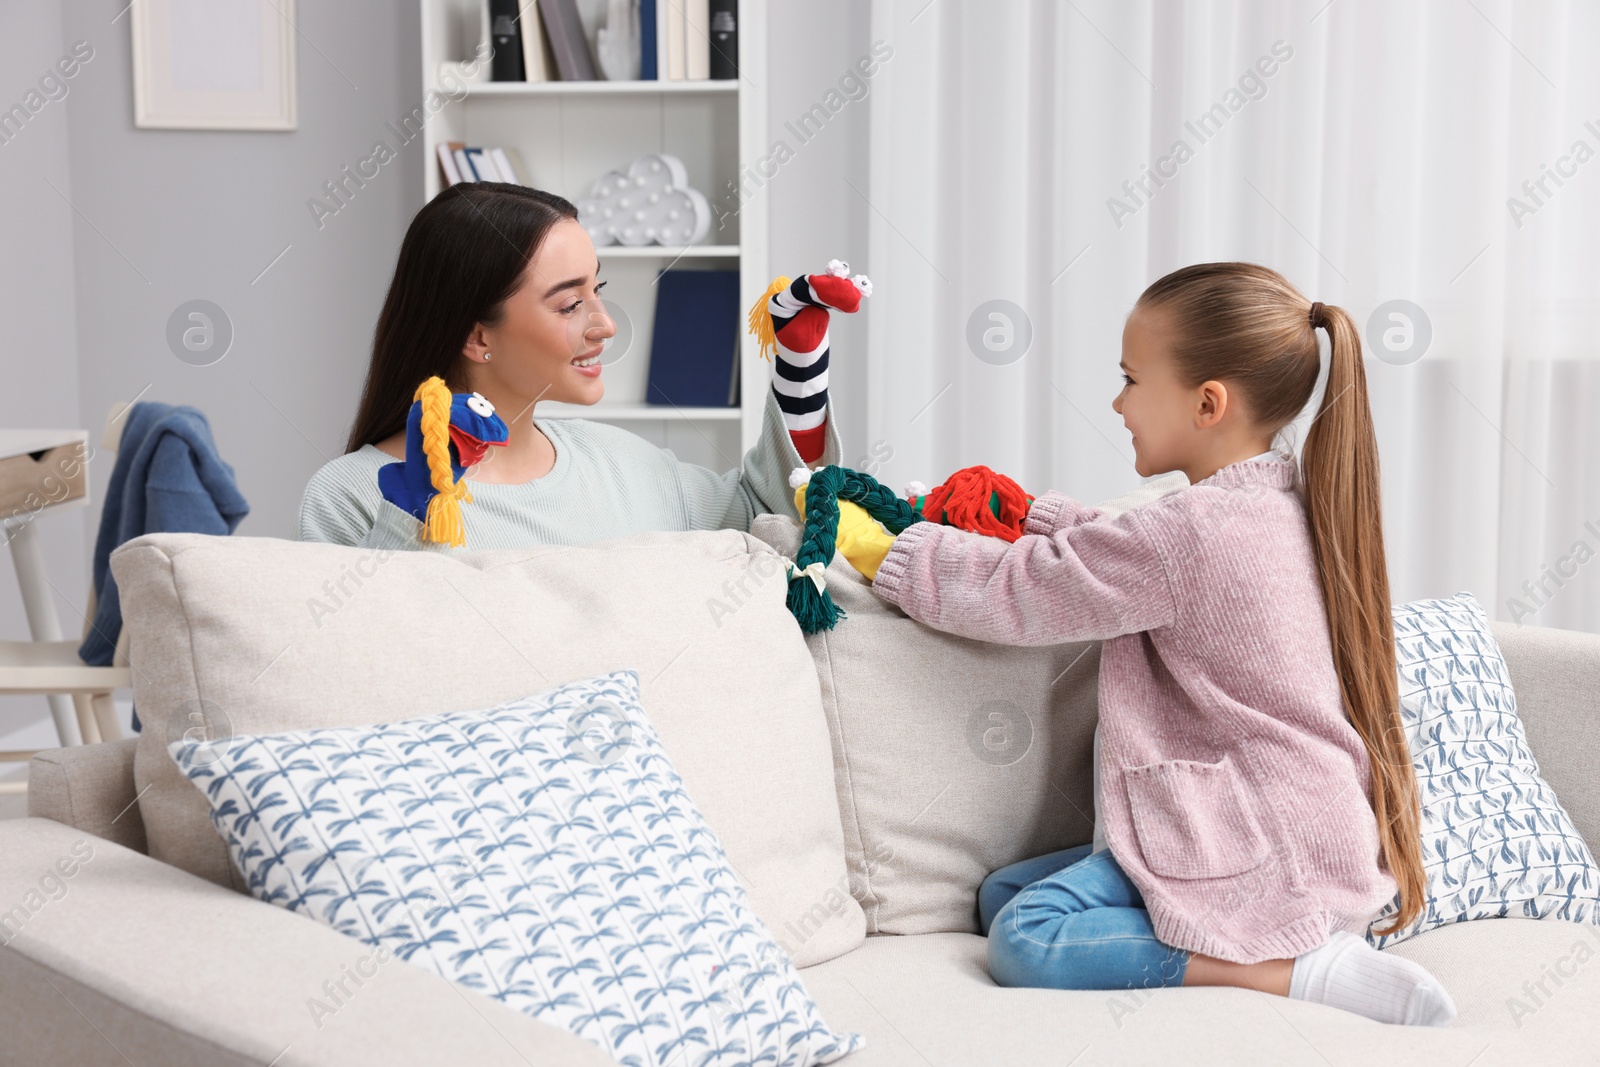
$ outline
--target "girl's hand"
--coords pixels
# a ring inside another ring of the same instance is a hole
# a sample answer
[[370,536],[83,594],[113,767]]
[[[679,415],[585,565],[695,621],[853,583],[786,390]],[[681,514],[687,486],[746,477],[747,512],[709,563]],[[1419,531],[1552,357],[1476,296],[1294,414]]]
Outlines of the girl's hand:
[[[849,500],[838,500],[840,514],[836,538],[836,552],[844,556],[851,565],[870,580],[874,579],[878,569],[893,543],[896,536],[891,534],[859,505]],[[803,483],[795,491],[795,504],[803,522],[805,518],[805,498],[807,486]]]

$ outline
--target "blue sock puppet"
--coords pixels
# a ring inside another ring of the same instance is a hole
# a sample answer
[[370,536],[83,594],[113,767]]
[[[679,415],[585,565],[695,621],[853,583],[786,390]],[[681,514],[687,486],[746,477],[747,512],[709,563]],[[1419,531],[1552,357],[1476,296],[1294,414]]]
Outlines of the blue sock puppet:
[[420,539],[460,547],[466,543],[458,504],[471,502],[471,493],[462,477],[466,469],[480,461],[490,445],[505,446],[509,430],[488,400],[478,393],[452,394],[443,380],[435,375],[419,385],[406,422],[406,459],[380,467],[377,480],[383,497],[424,524]]

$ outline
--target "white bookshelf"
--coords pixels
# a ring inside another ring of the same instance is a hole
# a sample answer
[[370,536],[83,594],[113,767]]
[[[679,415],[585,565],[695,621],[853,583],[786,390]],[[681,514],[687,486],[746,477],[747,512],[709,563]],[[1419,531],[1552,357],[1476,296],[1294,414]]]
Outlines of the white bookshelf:
[[[425,193],[429,200],[443,188],[436,145],[453,140],[479,146],[516,147],[533,185],[578,202],[602,172],[625,169],[636,158],[650,152],[668,152],[683,160],[691,185],[703,193],[713,206],[713,226],[701,244],[689,247],[598,247],[607,302],[621,307],[629,318],[633,337],[627,353],[604,367],[605,397],[594,407],[542,402],[534,409],[537,417],[583,417],[624,426],[689,460],[720,469],[736,464],[759,436],[770,372],[747,331],[740,331],[740,405],[727,408],[680,408],[645,404],[657,274],[664,269],[738,269],[741,316],[769,284],[767,195],[747,180],[744,197],[729,193],[728,182],[741,182],[741,165],[759,160],[766,146],[766,14],[761,0],[741,0],[739,7],[739,59],[744,78],[722,81],[478,83],[444,104],[425,124]],[[420,0],[422,70],[424,91],[437,89],[440,63],[470,59],[480,24],[479,0]],[[720,230],[715,219],[729,211]]]
[[534,83],[491,82],[469,86],[466,95],[495,96],[652,94],[656,95],[726,93],[735,94],[739,91],[739,80],[653,81],[540,82]]

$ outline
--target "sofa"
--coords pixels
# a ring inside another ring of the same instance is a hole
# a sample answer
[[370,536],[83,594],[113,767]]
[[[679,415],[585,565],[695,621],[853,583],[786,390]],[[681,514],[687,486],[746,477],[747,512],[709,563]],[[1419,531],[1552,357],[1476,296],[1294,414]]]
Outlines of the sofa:
[[[1503,918],[1438,927],[1388,949],[1427,966],[1449,989],[1460,1012],[1451,1028],[1395,1028],[1322,1006],[1231,987],[1088,992],[998,987],[989,977],[976,911],[977,886],[993,868],[1091,839],[1097,644],[1007,648],[933,632],[887,604],[841,559],[825,575],[845,615],[833,630],[805,637],[785,608],[786,560],[799,541],[794,520],[769,514],[746,531],[648,532],[597,545],[480,552],[396,553],[260,538],[158,533],[131,540],[113,554],[143,732],[134,739],[41,753],[30,765],[28,818],[0,822],[0,1059],[9,1064],[560,1064],[613,1063],[599,1047],[405,961],[388,962],[324,1019],[308,1015],[307,1000],[365,958],[367,945],[312,920],[252,898],[209,821],[204,796],[179,773],[165,745],[193,729],[220,736],[390,721],[488,705],[625,666],[639,672],[644,709],[760,913],[832,1027],[865,1035],[866,1046],[837,1062],[862,1067],[1060,1063],[1347,1064],[1595,1063],[1600,1050],[1600,930],[1558,920]],[[1548,779],[1587,841],[1600,840],[1600,636],[1496,624],[1530,742]]]

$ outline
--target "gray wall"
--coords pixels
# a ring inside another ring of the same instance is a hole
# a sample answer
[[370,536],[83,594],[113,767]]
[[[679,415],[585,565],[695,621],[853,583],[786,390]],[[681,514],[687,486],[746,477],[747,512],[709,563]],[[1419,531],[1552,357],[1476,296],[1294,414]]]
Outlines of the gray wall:
[[[418,5],[387,0],[300,0],[297,21],[299,128],[288,132],[171,131],[134,128],[129,23],[122,0],[33,0],[0,5],[0,107],[16,101],[76,40],[88,41],[95,55],[70,82],[67,98],[47,104],[11,144],[0,145],[0,280],[0,308],[7,324],[0,426],[100,426],[112,402],[135,397],[195,405],[209,416],[221,455],[232,464],[252,509],[239,534],[291,537],[301,490],[316,467],[340,452],[355,408],[372,330],[405,227],[422,204],[422,146],[413,141],[319,231],[305,204],[343,166],[367,155],[378,138],[396,142],[385,126],[421,103]],[[868,6],[839,0],[781,0],[770,8],[770,136],[789,138],[796,155],[759,195],[771,195],[773,268],[791,274],[817,270],[835,256],[864,271],[867,206],[844,179],[866,190],[867,105],[852,102],[802,147],[782,126],[818,102],[868,49]],[[89,563],[112,456],[91,463],[92,507],[41,519],[59,611],[70,635],[81,630]],[[235,330],[231,349],[215,364],[195,367],[176,358],[165,342],[167,320],[179,304],[202,298],[221,306]],[[865,313],[836,325],[832,384],[849,462],[862,448]],[[43,746],[53,741],[42,697],[0,701],[0,748]],[[0,639],[28,636],[12,571],[0,574]]]
[[[373,328],[402,233],[422,198],[422,145],[413,140],[319,230],[305,203],[344,166],[366,155],[378,138],[397,139],[384,127],[421,102],[418,18],[413,4],[312,0],[297,5],[299,128],[285,133],[137,129],[133,126],[128,18],[107,24],[120,3],[66,3],[62,19],[66,38],[91,40],[99,52],[72,101],[70,148],[77,204],[85,219],[75,229],[82,418],[97,422],[113,401],[134,396],[196,406],[208,414],[221,453],[233,466],[252,508],[239,533],[290,537],[301,490],[314,469],[342,451]],[[195,367],[176,358],[166,343],[166,320],[180,304],[197,297],[218,303],[233,324],[233,345],[220,362]],[[103,486],[110,464],[101,464],[96,483]]]
[[[0,425],[7,427],[76,427],[82,425],[73,254],[74,215],[68,201],[76,199],[70,165],[68,113],[98,57],[66,84],[67,97],[48,102],[0,147],[0,322],[5,323],[0,358]],[[0,110],[19,103],[65,52],[61,13],[54,3],[9,3],[0,8]],[[65,634],[80,633],[87,578],[86,508],[40,517],[37,526],[51,578],[64,597],[58,607]],[[0,748],[24,747],[30,737],[48,745],[53,738],[43,697],[0,698]],[[29,635],[13,570],[8,560],[0,562],[0,638],[26,640]],[[33,721],[43,729],[18,730]]]

